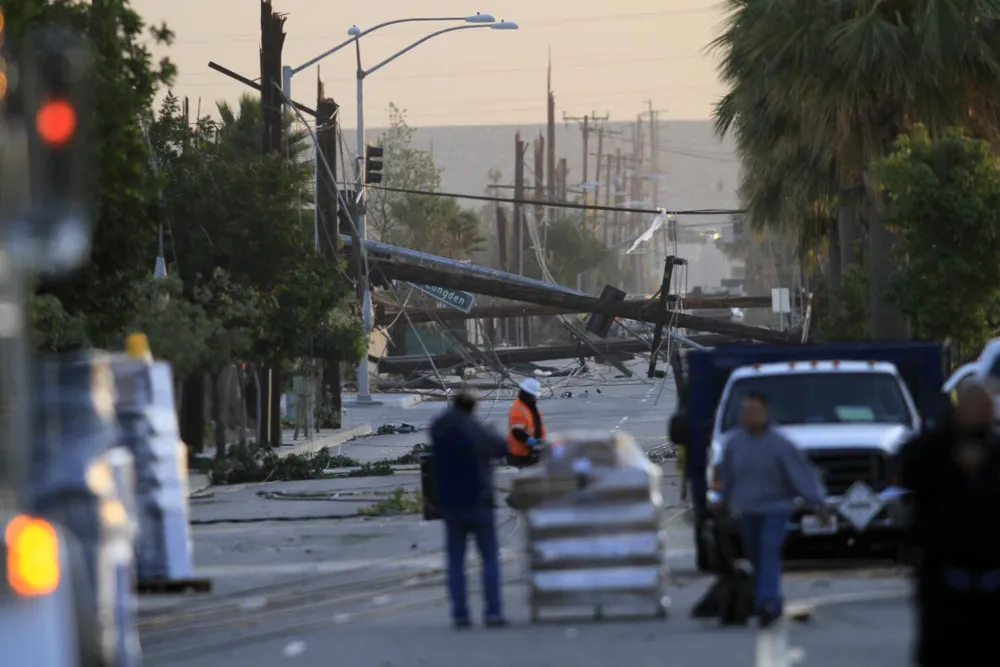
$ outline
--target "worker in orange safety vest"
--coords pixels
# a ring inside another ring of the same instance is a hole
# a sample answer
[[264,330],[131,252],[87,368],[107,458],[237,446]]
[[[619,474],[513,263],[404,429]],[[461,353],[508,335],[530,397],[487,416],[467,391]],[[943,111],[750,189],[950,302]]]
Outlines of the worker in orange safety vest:
[[539,442],[544,440],[546,433],[537,405],[537,400],[541,392],[541,384],[535,378],[527,378],[520,385],[518,394],[509,411],[507,441],[508,449],[507,460],[508,464],[520,468],[538,463],[539,458]]

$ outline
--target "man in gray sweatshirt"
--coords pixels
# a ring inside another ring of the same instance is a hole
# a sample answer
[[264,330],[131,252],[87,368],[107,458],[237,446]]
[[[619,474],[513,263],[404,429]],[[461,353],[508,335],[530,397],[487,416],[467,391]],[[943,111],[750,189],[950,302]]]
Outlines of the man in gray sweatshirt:
[[770,427],[767,398],[760,393],[748,393],[741,399],[740,429],[732,434],[726,442],[720,470],[723,510],[739,521],[744,552],[752,564],[755,575],[755,607],[761,626],[768,626],[781,616],[782,604],[780,589],[783,545],[788,521],[796,499],[801,498],[814,507],[821,523],[827,524],[829,516],[825,503],[825,492],[816,473],[802,454],[791,441]]

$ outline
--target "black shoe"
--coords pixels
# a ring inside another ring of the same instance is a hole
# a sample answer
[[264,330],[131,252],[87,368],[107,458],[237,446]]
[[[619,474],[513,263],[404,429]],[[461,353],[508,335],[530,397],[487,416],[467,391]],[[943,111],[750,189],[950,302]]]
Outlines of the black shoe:
[[472,624],[470,618],[457,618],[453,620],[453,625],[456,630],[461,629],[466,629],[470,628]]
[[775,622],[781,618],[781,614],[775,611],[773,607],[767,604],[763,609],[761,609],[758,615],[758,624],[760,628],[764,629],[772,626]]
[[507,627],[508,623],[503,617],[499,616],[490,616],[485,619],[485,626],[488,628],[500,628]]

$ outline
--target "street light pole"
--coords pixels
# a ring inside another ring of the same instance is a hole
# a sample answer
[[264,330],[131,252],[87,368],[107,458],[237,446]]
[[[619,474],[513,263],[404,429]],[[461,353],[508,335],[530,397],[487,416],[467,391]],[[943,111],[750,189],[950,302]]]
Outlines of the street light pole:
[[[292,78],[297,74],[356,41],[361,37],[386,27],[398,24],[416,22],[437,22],[460,21],[479,24],[490,24],[495,22],[494,16],[478,13],[472,16],[462,17],[423,17],[399,19],[389,21],[378,24],[364,31],[360,31],[354,26],[349,33],[352,37],[331,48],[297,67],[293,67],[286,65],[282,67],[282,89],[287,105],[292,98],[291,86]],[[318,208],[314,207],[314,235],[317,251],[319,251],[320,226]],[[318,191],[319,181],[318,160],[314,159],[314,186]],[[290,124],[286,129],[286,143],[291,130]]]
[[[284,66],[282,72],[282,85],[286,105],[291,101],[291,80],[294,75],[351,44],[355,44],[356,60],[357,102],[357,191],[355,203],[357,232],[362,242],[366,237],[365,138],[364,113],[364,81],[366,77],[430,39],[449,32],[475,28],[489,28],[499,30],[517,30],[517,23],[505,21],[497,22],[492,15],[479,13],[466,17],[407,18],[388,21],[364,30],[354,26],[347,31],[350,38],[297,67]],[[461,21],[469,25],[451,27],[433,32],[414,42],[367,70],[361,65],[360,39],[384,27],[408,22],[443,22]],[[372,325],[372,310],[368,276],[362,272],[360,290],[361,294],[362,324],[366,353],[357,370],[358,390],[358,403],[371,403],[367,355],[367,348]],[[318,239],[319,231],[318,207],[314,212],[314,234]],[[313,166],[318,170],[318,159]],[[318,187],[318,175],[315,181]]]
[[[356,222],[358,234],[362,243],[366,240],[367,194],[365,179],[365,137],[364,114],[364,81],[367,77],[430,39],[447,33],[478,28],[488,28],[496,30],[517,30],[517,23],[505,21],[492,22],[492,17],[488,17],[490,21],[466,21],[474,24],[446,28],[431,33],[416,41],[366,70],[361,65],[360,38],[365,34],[355,26],[348,31],[353,37],[356,45],[357,111],[357,142],[358,188],[356,203]],[[369,277],[364,273],[361,286],[362,331],[365,342],[365,353],[357,369],[358,403],[371,403],[370,380],[368,369],[368,347],[373,324]]]

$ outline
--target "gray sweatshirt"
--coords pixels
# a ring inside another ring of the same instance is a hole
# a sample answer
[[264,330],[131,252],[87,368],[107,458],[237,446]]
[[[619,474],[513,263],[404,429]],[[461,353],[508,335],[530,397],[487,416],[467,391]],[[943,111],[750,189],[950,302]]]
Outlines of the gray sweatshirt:
[[790,440],[776,431],[770,429],[759,435],[751,435],[741,429],[733,433],[726,442],[720,472],[722,497],[731,511],[743,514],[760,514],[790,511],[795,497],[800,497],[813,506],[821,505],[825,499],[825,492],[817,474],[803,455]]

